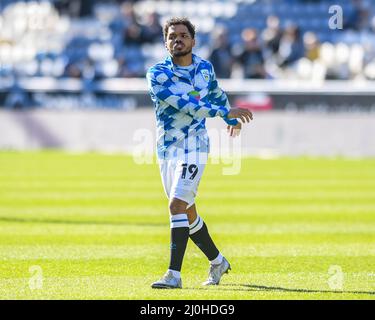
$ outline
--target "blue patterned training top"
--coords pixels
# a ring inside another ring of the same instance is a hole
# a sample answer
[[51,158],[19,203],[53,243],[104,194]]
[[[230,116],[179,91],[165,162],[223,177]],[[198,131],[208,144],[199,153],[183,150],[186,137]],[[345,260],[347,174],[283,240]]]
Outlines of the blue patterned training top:
[[226,94],[218,85],[213,68],[211,63],[193,54],[193,62],[191,66],[183,67],[174,64],[171,57],[167,57],[164,61],[153,66],[147,71],[147,79],[150,93],[155,109],[157,124],[157,154],[160,159],[168,159],[192,152],[209,153],[209,141],[205,124],[205,118],[220,116],[230,125],[235,125],[238,123],[236,119],[228,119],[227,116],[230,109],[230,105]]

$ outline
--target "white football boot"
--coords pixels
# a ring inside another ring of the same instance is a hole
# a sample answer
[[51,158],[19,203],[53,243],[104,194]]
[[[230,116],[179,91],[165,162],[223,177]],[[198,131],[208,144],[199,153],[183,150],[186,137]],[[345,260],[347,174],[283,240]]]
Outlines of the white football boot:
[[155,282],[151,285],[152,288],[161,289],[169,289],[182,288],[182,283],[181,278],[178,278],[174,277],[172,272],[171,271],[167,271],[161,279]]
[[208,280],[203,283],[203,285],[218,285],[223,274],[228,273],[231,268],[230,264],[229,263],[224,256],[223,259],[221,263],[216,265],[211,265],[209,271]]

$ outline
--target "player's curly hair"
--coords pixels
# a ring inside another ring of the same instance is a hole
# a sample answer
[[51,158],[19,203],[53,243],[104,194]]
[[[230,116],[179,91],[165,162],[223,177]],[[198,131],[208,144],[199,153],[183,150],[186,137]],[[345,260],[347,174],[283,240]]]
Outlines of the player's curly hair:
[[194,40],[196,31],[195,30],[195,26],[191,23],[189,19],[185,17],[173,17],[169,19],[168,19],[164,25],[163,32],[164,39],[166,39],[167,38],[168,30],[170,26],[177,25],[181,24],[186,26],[192,38],[193,38]]

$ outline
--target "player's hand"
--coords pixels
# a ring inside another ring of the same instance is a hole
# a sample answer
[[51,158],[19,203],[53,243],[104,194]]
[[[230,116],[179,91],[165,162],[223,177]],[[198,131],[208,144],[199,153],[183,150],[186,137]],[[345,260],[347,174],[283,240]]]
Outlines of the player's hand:
[[238,122],[238,124],[234,126],[232,126],[228,125],[227,127],[227,131],[231,137],[235,137],[240,135],[240,133],[242,126],[241,122]]
[[242,123],[251,122],[249,121],[253,119],[253,116],[250,110],[241,108],[231,108],[227,116],[230,119],[236,118],[237,119],[241,119]]

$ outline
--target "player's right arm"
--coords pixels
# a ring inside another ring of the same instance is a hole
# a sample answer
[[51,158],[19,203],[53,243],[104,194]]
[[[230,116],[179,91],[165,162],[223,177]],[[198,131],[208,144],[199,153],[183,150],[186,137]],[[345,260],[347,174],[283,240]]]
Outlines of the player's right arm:
[[155,68],[151,68],[147,73],[147,78],[150,91],[156,98],[166,103],[184,113],[203,118],[220,116],[221,117],[225,117],[229,115],[229,111],[225,107],[205,102],[200,101],[189,95],[175,93],[172,88],[175,84],[168,73],[162,70]]

